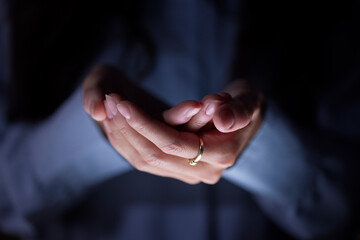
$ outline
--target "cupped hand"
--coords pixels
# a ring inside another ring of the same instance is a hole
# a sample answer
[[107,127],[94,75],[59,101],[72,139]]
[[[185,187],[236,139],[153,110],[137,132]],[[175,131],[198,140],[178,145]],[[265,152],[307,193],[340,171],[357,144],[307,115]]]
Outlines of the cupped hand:
[[[103,127],[104,131],[114,148],[132,164],[138,170],[161,176],[175,178],[187,183],[194,184],[200,182],[211,184],[216,183],[225,169],[233,165],[236,159],[261,124],[259,97],[244,85],[239,84],[231,86],[227,92],[205,96],[201,103],[194,101],[185,101],[174,107],[164,111],[168,106],[158,99],[129,81],[122,72],[111,66],[101,65],[95,68],[83,82],[83,101],[85,110]],[[195,166],[190,166],[188,160],[197,156],[199,152],[200,136],[204,142],[204,153],[200,162]],[[117,92],[117,94],[104,95],[111,92]],[[162,118],[153,117],[160,114]]]
[[[201,109],[197,106],[192,108],[188,107],[188,101],[164,112],[163,117],[165,123],[146,114],[143,110],[133,103],[122,99],[119,95],[111,94],[106,101],[107,108],[113,110],[104,122],[108,138],[117,151],[121,154],[138,170],[161,176],[174,178],[192,184],[200,182],[214,184],[219,180],[223,171],[234,164],[238,156],[248,143],[260,126],[262,121],[261,112],[261,96],[246,86],[236,82],[227,93],[209,95],[204,98],[201,105]],[[200,162],[195,166],[190,166],[188,160],[197,156],[199,151],[199,136],[204,140],[204,153]],[[187,130],[177,130],[170,126],[183,125]],[[209,108],[212,104],[216,104],[213,110]],[[230,111],[231,114],[224,115],[224,111]]]
[[[191,176],[197,170],[195,169],[187,170],[188,166],[185,158],[190,158],[192,154],[196,155],[196,146],[199,140],[196,134],[192,133],[180,132],[157,119],[148,115],[132,102],[122,100],[120,96],[116,94],[110,94],[105,101],[105,105],[108,113],[107,119],[103,121],[107,136],[113,147],[137,169],[141,171],[147,172],[155,175],[174,178],[190,184],[199,183],[199,178]],[[188,108],[187,103],[170,110],[179,115],[183,113],[187,113]],[[184,120],[188,122],[187,114],[184,114]],[[112,107],[116,107],[117,111],[111,112]],[[206,172],[214,170],[205,167]],[[199,110],[201,108],[198,107],[193,109]]]

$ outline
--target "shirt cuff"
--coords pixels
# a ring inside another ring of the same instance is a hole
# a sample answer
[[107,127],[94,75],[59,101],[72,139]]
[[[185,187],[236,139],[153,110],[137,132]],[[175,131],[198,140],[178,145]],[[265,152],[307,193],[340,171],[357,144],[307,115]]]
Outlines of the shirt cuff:
[[299,139],[295,129],[277,107],[271,103],[269,103],[264,121],[261,127],[250,143],[237,160],[234,166],[224,171],[223,177],[234,183],[255,194],[269,198],[280,203],[287,203],[297,201],[314,178],[314,170],[310,164],[306,161],[306,154]]

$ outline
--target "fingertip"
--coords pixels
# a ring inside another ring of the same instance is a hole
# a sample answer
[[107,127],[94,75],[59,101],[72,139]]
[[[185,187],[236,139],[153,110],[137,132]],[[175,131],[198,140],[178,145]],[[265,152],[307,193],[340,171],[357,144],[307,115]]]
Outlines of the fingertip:
[[130,110],[130,106],[129,102],[125,101],[120,101],[116,106],[121,115],[125,118],[129,120],[131,117]]
[[88,114],[93,115],[94,112],[97,104],[100,101],[102,101],[102,97],[99,91],[93,89],[91,90],[87,90],[83,92],[83,106],[85,110]]
[[[107,118],[109,119],[113,119],[114,115],[112,111],[110,109],[109,102],[108,100],[110,99],[106,99],[105,101],[104,99],[104,104],[106,115],[107,113]],[[115,106],[116,111],[117,113],[116,104]]]
[[209,117],[212,117],[217,109],[223,104],[227,102],[229,100],[228,95],[229,94],[224,93],[220,93],[218,94],[211,94],[207,95],[203,98],[202,102],[205,107],[204,109],[204,113]]
[[109,96],[114,99],[114,100],[116,104],[120,102],[121,101],[123,101],[123,98],[118,94],[114,93],[111,93],[107,95]]
[[215,126],[220,132],[224,132],[224,133],[233,131],[231,130],[235,123],[235,117],[233,113],[230,109],[226,108],[223,108],[214,115],[214,117],[213,121]]
[[202,107],[202,103],[194,100],[188,100],[184,102],[188,102],[189,105],[194,108],[201,108]]
[[86,112],[91,115],[91,112],[93,108],[93,100],[92,102],[89,96],[87,95],[90,95],[86,92],[84,92],[83,95],[83,107]]
[[185,116],[187,119],[188,120],[198,113],[201,110],[202,104],[196,101],[189,101],[188,106],[189,104],[189,111],[188,109],[185,113]]
[[103,101],[98,101],[93,103],[93,110],[91,111],[91,115],[94,120],[98,121],[102,121],[106,119],[106,110]]
[[167,124],[176,126],[177,125],[185,124],[186,123],[201,110],[202,104],[196,101],[191,100],[187,100],[177,105],[172,108],[167,110],[162,113],[163,119]]
[[245,127],[250,123],[251,119],[251,118],[247,113],[247,112],[238,107],[236,107],[229,105],[224,105],[215,113],[214,118],[214,124],[217,129],[221,132],[226,133],[233,132]]
[[[193,100],[186,100],[184,101],[172,108],[172,110],[177,112],[182,113],[185,115],[189,115],[188,116],[196,114],[201,109],[202,105],[201,103]],[[171,108],[170,110],[167,111],[171,111]]]

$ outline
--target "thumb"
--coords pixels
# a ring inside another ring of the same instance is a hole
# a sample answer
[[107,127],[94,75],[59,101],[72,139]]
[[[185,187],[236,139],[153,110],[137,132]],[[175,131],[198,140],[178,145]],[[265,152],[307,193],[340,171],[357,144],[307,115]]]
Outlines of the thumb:
[[224,133],[233,132],[245,127],[251,122],[255,109],[250,109],[240,102],[235,99],[221,106],[216,112],[213,119],[214,125],[219,131]]
[[95,89],[83,89],[83,106],[86,112],[89,113],[94,120],[99,121],[105,120],[106,116],[106,111],[103,102],[104,97],[103,97],[101,92]]

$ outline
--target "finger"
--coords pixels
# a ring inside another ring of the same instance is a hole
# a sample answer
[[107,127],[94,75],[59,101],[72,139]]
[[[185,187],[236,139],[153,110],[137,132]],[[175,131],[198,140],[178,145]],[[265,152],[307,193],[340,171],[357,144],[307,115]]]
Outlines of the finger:
[[129,125],[143,136],[156,145],[160,149],[165,153],[185,158],[192,158],[198,154],[199,141],[199,137],[195,134],[187,132],[178,131],[153,118],[150,117],[146,114],[134,104],[130,102],[126,101],[121,101],[117,106],[119,111],[126,119]]
[[224,93],[223,95],[217,94],[211,94],[204,97],[202,101],[202,105],[203,107],[200,112],[193,117],[183,128],[191,132],[196,132],[199,130],[211,121],[216,110],[219,106],[220,106],[230,98],[231,98],[230,95]]
[[91,115],[92,118],[97,121],[101,121],[105,119],[106,117],[106,111],[105,107],[103,103],[103,97],[99,90],[91,89],[85,89],[83,93],[83,105],[86,112]]
[[220,132],[216,129],[200,133],[204,143],[203,150],[203,156],[201,162],[207,163],[217,168],[225,169],[233,165],[236,159],[239,154],[242,147],[243,147],[242,134],[241,130],[234,132],[224,134],[224,133]]
[[250,123],[255,109],[253,110],[247,107],[241,102],[237,100],[233,100],[218,108],[214,115],[213,120],[215,126],[219,131],[224,133],[233,132],[245,127]]
[[98,80],[99,82],[99,77],[97,73],[98,71],[98,67],[95,67],[91,72],[84,80],[82,85],[83,95],[83,105],[86,112],[91,115],[92,118],[98,121],[103,121],[106,117],[106,110],[104,105],[103,102],[104,97],[102,92],[97,88]]
[[159,149],[155,145],[133,129],[122,117],[116,116],[113,120],[117,124],[122,136],[136,149],[140,156],[136,160],[131,162],[138,170],[162,176],[168,176],[179,179],[185,182],[194,184],[200,181],[210,184],[217,182],[221,176],[222,170],[204,162],[200,162],[194,167],[189,165],[187,159],[182,158],[166,154]]
[[196,114],[200,111],[201,107],[201,103],[194,101],[187,100],[163,112],[162,115],[164,122],[168,124],[169,125],[174,126],[181,125],[186,123]]
[[123,98],[119,95],[114,93],[112,93],[108,95],[105,95],[105,99],[104,103],[108,119],[112,119],[114,115],[115,116],[117,115],[118,111],[116,105],[118,101],[119,103],[122,99]]
[[[156,166],[157,164],[155,163],[157,160],[150,156],[157,156],[156,147],[144,137],[131,128],[122,116],[117,115],[111,120],[104,120],[105,129],[107,129],[107,135],[109,140],[112,144],[119,152],[122,156],[126,159],[137,169],[141,171],[144,171],[157,176],[174,178],[189,184],[196,184],[200,182],[200,180],[191,176],[177,172],[165,170]],[[148,154],[151,150],[153,151],[152,155]],[[152,149],[147,151],[144,152],[145,149]],[[128,139],[132,140],[129,143]]]

